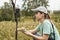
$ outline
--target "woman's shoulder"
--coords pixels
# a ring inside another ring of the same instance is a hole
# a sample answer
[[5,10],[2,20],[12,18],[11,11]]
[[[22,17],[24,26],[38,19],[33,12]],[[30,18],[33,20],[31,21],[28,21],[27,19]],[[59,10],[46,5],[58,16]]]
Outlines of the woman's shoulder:
[[51,24],[49,19],[45,19],[44,22],[44,23],[48,23]]

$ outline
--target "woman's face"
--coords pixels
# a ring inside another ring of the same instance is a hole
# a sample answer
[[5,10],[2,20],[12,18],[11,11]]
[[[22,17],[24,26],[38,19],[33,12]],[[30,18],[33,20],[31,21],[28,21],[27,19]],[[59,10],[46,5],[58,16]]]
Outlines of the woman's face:
[[38,11],[35,15],[37,21],[41,20],[42,19],[44,14],[39,12]]

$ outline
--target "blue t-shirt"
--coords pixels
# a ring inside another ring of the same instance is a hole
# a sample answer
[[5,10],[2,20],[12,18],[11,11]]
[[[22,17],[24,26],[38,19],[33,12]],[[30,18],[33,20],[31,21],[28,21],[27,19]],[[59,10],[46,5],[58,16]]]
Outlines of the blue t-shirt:
[[[45,19],[44,22],[39,24],[35,29],[38,31],[39,31],[40,34],[43,34],[41,33],[46,34],[48,34],[51,35],[49,34],[53,35],[52,32],[53,34],[53,30],[51,22],[50,23],[49,19]],[[55,35],[55,40],[59,40],[59,34],[54,24],[53,24]],[[42,31],[43,28],[43,32]]]

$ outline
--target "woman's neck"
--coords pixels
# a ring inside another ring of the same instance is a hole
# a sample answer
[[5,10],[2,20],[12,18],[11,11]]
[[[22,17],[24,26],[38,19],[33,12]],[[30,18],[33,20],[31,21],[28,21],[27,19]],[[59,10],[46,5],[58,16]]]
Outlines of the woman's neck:
[[42,23],[43,23],[45,19],[43,18],[40,20],[38,20]]

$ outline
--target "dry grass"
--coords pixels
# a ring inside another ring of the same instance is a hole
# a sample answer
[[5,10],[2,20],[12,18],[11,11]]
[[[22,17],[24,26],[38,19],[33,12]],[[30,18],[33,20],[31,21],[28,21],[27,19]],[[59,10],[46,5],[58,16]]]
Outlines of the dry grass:
[[[2,21],[4,22],[0,22],[0,40],[15,40],[15,22],[9,21]],[[33,22],[32,19],[27,19],[23,22],[19,22],[18,25],[19,28],[24,27],[28,30],[30,29],[34,29],[38,23],[37,22]],[[18,40],[32,40],[32,38],[27,36],[21,32],[19,30],[18,35]],[[59,22],[55,22],[54,20],[54,22],[60,34],[60,23]]]

